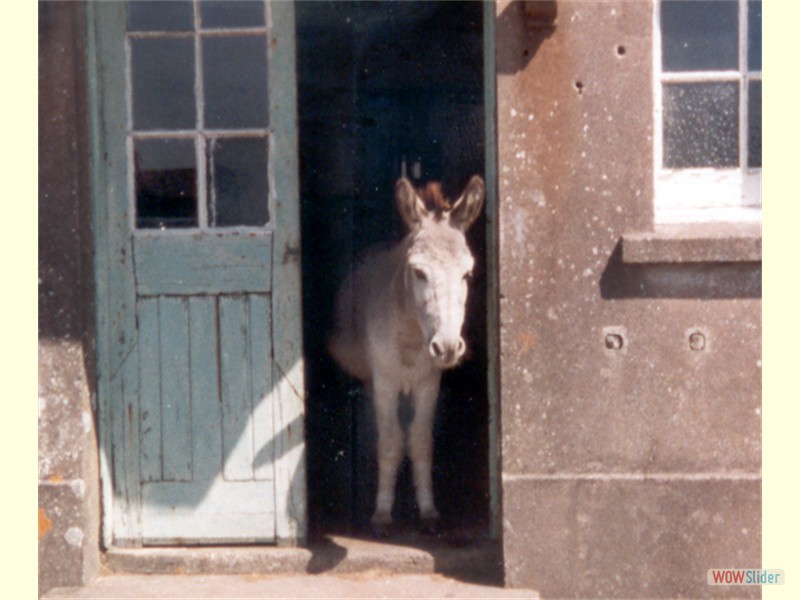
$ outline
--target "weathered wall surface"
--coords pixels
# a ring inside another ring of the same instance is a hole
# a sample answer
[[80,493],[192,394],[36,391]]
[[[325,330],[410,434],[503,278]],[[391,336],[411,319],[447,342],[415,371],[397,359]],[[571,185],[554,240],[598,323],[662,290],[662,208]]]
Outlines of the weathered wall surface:
[[652,229],[652,4],[644,2],[558,2],[555,28],[529,28],[523,2],[497,3],[499,227],[503,518],[507,584],[535,588],[547,597],[656,597],[758,594],[758,590],[707,587],[707,568],[738,565],[761,566],[760,453],[760,262],[713,262],[624,264],[622,236]]
[[39,8],[39,400],[39,594],[57,586],[80,585],[95,577],[99,569],[99,486],[96,437],[90,390],[92,313],[91,236],[87,178],[85,91],[85,18],[82,2],[41,2]]

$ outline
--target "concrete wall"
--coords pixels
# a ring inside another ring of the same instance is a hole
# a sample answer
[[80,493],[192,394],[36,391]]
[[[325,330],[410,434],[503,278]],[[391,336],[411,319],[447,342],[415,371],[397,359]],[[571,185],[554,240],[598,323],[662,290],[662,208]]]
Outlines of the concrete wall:
[[80,585],[92,579],[99,571],[99,484],[94,414],[91,404],[93,311],[92,306],[91,235],[87,172],[88,160],[86,127],[85,20],[82,2],[40,2],[39,13],[39,401],[39,594],[55,586]]
[[[692,243],[661,239],[676,252],[668,252],[641,232],[653,230],[652,149],[652,4],[643,2],[542,2],[557,13],[554,27],[534,27],[531,2],[497,3],[497,63],[502,464],[504,557],[507,584],[536,588],[546,597],[658,597],[760,594],[760,589],[710,588],[706,583],[707,568],[729,566],[761,566],[760,233],[722,229],[691,236]],[[750,251],[739,252],[742,234]]]

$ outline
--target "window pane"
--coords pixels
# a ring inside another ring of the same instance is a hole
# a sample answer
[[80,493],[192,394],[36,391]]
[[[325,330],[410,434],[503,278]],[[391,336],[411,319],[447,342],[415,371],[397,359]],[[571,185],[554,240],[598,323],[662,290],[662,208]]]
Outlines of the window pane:
[[748,167],[761,168],[762,164],[762,91],[761,81],[751,81],[748,85]]
[[762,46],[762,1],[748,1],[748,69],[751,71],[760,71],[762,68],[762,56],[761,52]]
[[268,126],[267,74],[266,66],[267,49],[265,36],[251,36],[229,37],[211,37],[203,40],[203,48],[205,100],[205,124],[207,128],[262,128]]
[[128,3],[128,31],[193,31],[193,6],[191,0],[165,0],[161,1],[143,0],[133,0]]
[[719,0],[715,1],[703,0],[662,0],[661,5],[661,27],[664,71],[733,70],[738,70],[738,8],[736,0]]
[[181,139],[162,139],[158,140],[136,140],[134,150],[136,193],[136,222],[138,228],[176,228],[197,226],[196,177],[196,166],[194,141]]
[[268,207],[269,186],[268,179],[268,140],[264,138],[246,138],[244,139],[221,139],[211,140],[208,145],[208,168],[209,186],[208,218],[210,226],[264,226],[269,220]]
[[189,39],[147,39],[131,39],[132,47],[133,125],[138,130],[194,128],[196,119],[194,92],[194,54],[193,41]]
[[738,106],[739,88],[737,82],[725,83],[677,84],[664,85],[664,167],[669,168],[717,167],[735,167],[739,165],[738,122]]
[[207,0],[200,3],[201,24],[203,28],[259,27],[265,25],[265,6],[263,2],[257,2],[250,0]]

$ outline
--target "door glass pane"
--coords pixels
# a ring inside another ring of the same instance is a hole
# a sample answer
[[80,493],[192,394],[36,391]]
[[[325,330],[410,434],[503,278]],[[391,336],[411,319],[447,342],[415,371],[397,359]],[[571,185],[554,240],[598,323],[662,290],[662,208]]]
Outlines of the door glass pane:
[[664,107],[664,167],[669,168],[718,167],[735,167],[739,165],[738,122],[739,82],[693,84],[689,83],[664,85],[663,93]]
[[191,0],[164,0],[160,1],[138,0],[128,1],[128,31],[191,31],[194,25],[193,6]]
[[760,168],[762,165],[762,91],[761,81],[751,81],[748,85],[748,166]]
[[133,111],[133,125],[136,130],[174,129],[191,129],[195,127],[196,119],[194,92],[195,74],[194,61],[194,44],[190,38],[144,38],[131,40],[132,63]]
[[661,4],[661,25],[663,56],[663,71],[672,71],[738,70],[738,4],[736,0],[663,0]]
[[197,226],[196,158],[194,141],[183,139],[157,139],[153,140],[136,140],[134,147],[134,159],[136,194],[136,223],[138,228],[180,228]]
[[203,56],[205,103],[205,124],[207,128],[263,128],[268,126],[267,69],[267,51],[266,36],[239,36],[209,37],[203,40]]
[[269,221],[268,206],[269,189],[268,170],[268,138],[242,138],[234,139],[224,138],[210,141],[208,145],[208,163],[209,191],[208,214],[209,226],[263,226]]
[[762,1],[748,1],[748,69],[751,71],[760,71],[762,68]]
[[206,0],[199,3],[202,27],[209,28],[263,27],[265,23],[265,7],[263,3],[250,0]]

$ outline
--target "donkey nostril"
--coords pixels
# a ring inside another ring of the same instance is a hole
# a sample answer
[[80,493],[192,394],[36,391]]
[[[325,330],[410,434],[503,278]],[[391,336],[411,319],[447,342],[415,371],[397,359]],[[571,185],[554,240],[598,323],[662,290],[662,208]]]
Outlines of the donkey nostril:
[[443,351],[441,347],[438,342],[432,340],[431,345],[431,350],[433,355],[438,358],[442,356],[443,355]]
[[466,346],[464,341],[463,338],[459,338],[457,346],[457,357],[462,357],[466,350]]

